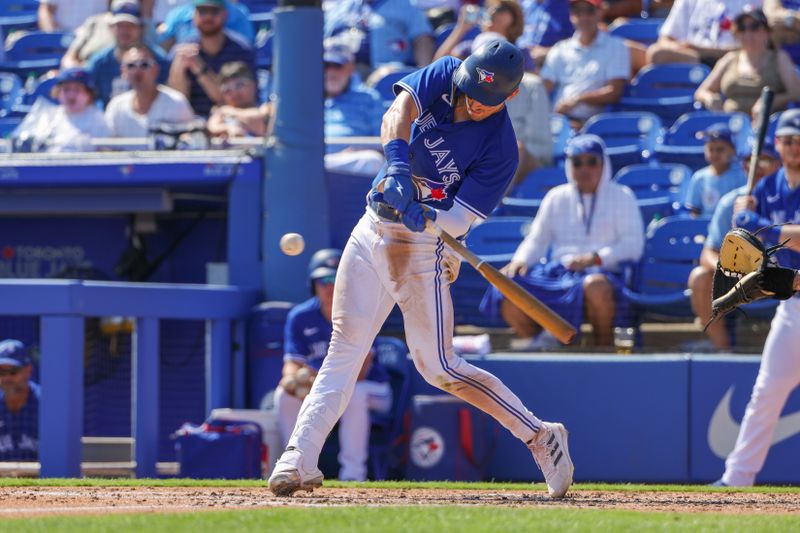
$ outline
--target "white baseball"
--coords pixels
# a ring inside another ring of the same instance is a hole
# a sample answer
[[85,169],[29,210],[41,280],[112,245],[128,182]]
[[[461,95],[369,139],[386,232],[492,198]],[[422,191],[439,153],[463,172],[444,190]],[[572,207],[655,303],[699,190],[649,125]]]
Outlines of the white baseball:
[[287,233],[282,236],[280,240],[280,248],[285,255],[294,256],[301,254],[303,252],[305,245],[304,238],[299,233]]

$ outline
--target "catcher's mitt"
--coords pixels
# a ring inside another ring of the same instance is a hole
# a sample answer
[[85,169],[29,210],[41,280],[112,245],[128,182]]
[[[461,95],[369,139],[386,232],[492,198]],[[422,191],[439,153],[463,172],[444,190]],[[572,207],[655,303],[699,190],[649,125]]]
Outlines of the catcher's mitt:
[[713,281],[712,302],[712,314],[706,328],[715,320],[725,315],[744,304],[765,298],[772,298],[782,300],[790,298],[793,294],[794,270],[780,267],[773,257],[776,252],[785,247],[787,241],[768,248],[753,234],[743,228],[734,228],[725,235],[720,252]]

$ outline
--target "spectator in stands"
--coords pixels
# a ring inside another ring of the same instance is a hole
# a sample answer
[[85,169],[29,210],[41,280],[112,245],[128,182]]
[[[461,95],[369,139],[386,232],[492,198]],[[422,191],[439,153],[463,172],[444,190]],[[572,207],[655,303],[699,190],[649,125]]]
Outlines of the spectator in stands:
[[8,339],[0,342],[0,461],[37,461],[39,446],[39,410],[40,386],[31,380],[33,368],[31,358],[27,349],[21,341]]
[[[110,27],[114,40],[114,44],[92,55],[87,62],[85,67],[92,77],[97,89],[97,99],[106,104],[115,96],[121,94],[129,89],[128,83],[122,76],[120,63],[124,53],[132,47],[143,43],[143,28],[138,5],[134,6],[124,2],[114,6],[118,8],[113,13]],[[159,49],[153,49],[154,56],[159,63],[161,73],[159,82],[165,82],[169,68],[169,61]]]
[[775,94],[773,110],[784,110],[789,103],[800,99],[800,79],[789,55],[784,51],[775,49],[770,39],[770,29],[764,12],[760,9],[747,6],[735,19],[734,34],[741,45],[740,49],[728,53],[717,62],[709,76],[702,83],[695,94],[695,99],[708,109],[717,111],[722,110],[728,112],[740,111],[750,114],[755,119],[759,106],[760,95],[763,87],[768,86],[772,88]]
[[195,117],[188,101],[184,95],[173,89],[157,83],[160,68],[151,49],[144,46],[134,46],[125,52],[122,58],[122,75],[131,87],[131,90],[114,97],[106,108],[105,117],[112,137],[148,137],[150,127],[158,124],[187,125]]
[[569,0],[521,0],[520,2],[524,15],[525,26],[522,35],[516,43],[520,48],[527,48],[537,67],[542,65],[548,52],[557,42],[571,37],[574,31],[573,25],[570,19]]
[[733,19],[751,0],[676,0],[660,31],[659,40],[647,49],[647,62],[651,64],[680,63],[702,63],[713,66],[723,55],[737,47],[732,34]]
[[573,36],[556,44],[547,55],[541,74],[548,92],[553,93],[554,111],[569,117],[579,124],[602,111],[606,105],[616,103],[620,98],[630,75],[630,55],[623,40],[612,36],[599,28],[603,15],[602,0],[570,0],[571,20],[576,29]]
[[[527,235],[516,251],[510,263],[503,268],[503,272],[517,281],[577,328],[582,324],[584,312],[592,326],[595,346],[612,346],[614,319],[624,316],[624,300],[619,299],[623,283],[620,275],[621,263],[639,260],[645,243],[642,217],[633,194],[628,188],[611,181],[611,166],[603,141],[595,135],[584,134],[575,137],[568,143],[566,170],[569,183],[552,188],[546,195]],[[522,340],[514,343],[514,347],[531,349],[548,346],[551,336],[542,336],[540,327],[494,289],[490,289],[481,305],[483,312],[495,312],[498,305],[502,316]]]
[[711,126],[699,135],[705,139],[704,150],[706,160],[709,164],[693,174],[686,193],[685,206],[688,211],[694,215],[709,215],[713,212],[721,197],[728,192],[745,184],[747,178],[740,164],[736,161],[737,155],[731,131],[726,124],[719,123]]
[[796,44],[800,43],[800,1],[796,0],[764,0],[763,5],[763,9],[770,23],[772,30],[772,37],[775,45],[779,46]]
[[138,19],[139,7],[137,0],[112,0],[110,10],[90,17],[75,30],[75,36],[61,60],[61,68],[67,68],[81,66],[94,54],[115,44],[114,38],[111,28],[115,15],[119,21],[124,13],[132,16],[127,20]]
[[244,62],[234,62],[223,65],[220,71],[220,86],[223,98],[224,104],[213,108],[207,124],[208,131],[213,135],[227,138],[232,137],[259,136],[265,135],[267,123],[270,113],[271,105],[258,106],[256,97],[257,87],[253,73]]
[[73,32],[91,16],[107,11],[108,5],[108,0],[39,0],[39,5],[37,17],[38,21],[38,26],[41,31],[50,32],[60,31],[67,32]]
[[452,31],[435,53],[434,60],[449,54],[464,60],[478,45],[473,46],[474,41],[464,39],[471,30],[479,25],[482,34],[490,34],[494,37],[498,36],[514,44],[523,32],[524,22],[522,11],[518,3],[513,0],[486,0],[483,12],[478,11],[479,17],[470,16],[478,7],[474,5],[464,5],[459,12],[458,19]]
[[606,21],[610,24],[616,21],[623,22],[628,19],[636,19],[645,16],[656,18],[665,18],[668,14],[675,0],[654,0],[647,2],[643,0],[606,0],[604,13]]
[[[319,370],[326,355],[332,332],[332,308],[335,278],[342,251],[326,248],[315,253],[311,260],[309,276],[312,286],[312,297],[292,309],[288,314],[284,336],[284,363],[281,381],[275,392],[274,400],[283,446],[287,445],[298,416],[302,402],[310,384],[303,375],[310,376],[312,381]],[[339,480],[365,481],[367,474],[368,445],[370,426],[369,411],[388,412],[392,405],[392,393],[387,372],[373,359],[374,349],[367,355],[356,383],[353,395],[339,422],[340,453],[338,458],[341,466]]]
[[426,18],[424,12],[409,0],[384,0],[379,2],[359,0],[339,0],[325,14],[324,38],[336,37],[341,41],[349,44],[363,75],[380,66],[389,63],[397,63],[422,67],[430,64],[434,51],[434,41],[430,24]]
[[[162,23],[157,28],[158,42],[166,50],[171,50],[174,45],[179,44],[197,42],[200,37],[196,23],[196,6],[210,4],[184,1],[170,11]],[[222,4],[226,13],[225,28],[229,35],[233,36],[239,41],[245,43],[249,46],[253,46],[255,39],[253,25],[249,19],[249,9],[241,2],[233,2],[225,0],[212,5]]]
[[549,127],[550,115],[550,104],[546,89],[541,79],[535,74],[526,72],[519,86],[519,92],[516,97],[506,102],[506,107],[516,135],[519,154],[519,161],[517,170],[512,181],[512,187],[520,183],[532,172],[538,168],[552,166],[553,144],[553,138]]
[[183,93],[189,100],[196,114],[204,117],[208,116],[214,104],[222,104],[223,100],[220,86],[219,71],[226,62],[243,61],[251,70],[255,72],[255,57],[253,49],[239,37],[225,30],[225,23],[227,15],[225,0],[194,0],[194,23],[199,33],[199,43],[185,43],[177,45],[174,50],[174,56],[169,75],[169,86]]
[[[712,282],[723,238],[732,227],[733,211],[736,198],[748,194],[746,185],[726,193],[720,200],[714,209],[707,236],[699,260],[698,266],[693,269],[690,275],[688,285],[691,291],[691,302],[699,327],[703,327],[710,319],[711,309]],[[731,339],[724,320],[718,320],[708,326],[706,333],[708,340],[692,346],[692,351],[727,350],[731,348]],[[758,159],[755,174],[755,183],[778,170],[781,165],[780,157],[776,150],[772,138],[768,135]],[[743,161],[745,174],[749,173],[749,157]]]

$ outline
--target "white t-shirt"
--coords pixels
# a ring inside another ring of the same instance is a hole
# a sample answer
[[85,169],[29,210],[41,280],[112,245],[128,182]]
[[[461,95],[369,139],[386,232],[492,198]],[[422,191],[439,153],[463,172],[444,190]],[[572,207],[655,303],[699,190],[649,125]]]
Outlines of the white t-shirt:
[[51,5],[56,7],[55,16],[55,20],[59,27],[65,31],[73,32],[90,17],[108,10],[108,0],[39,0],[41,4]]
[[728,48],[735,47],[736,43],[731,31],[735,17],[740,13],[747,4],[761,6],[761,0],[676,0],[660,30],[660,35],[670,37],[680,42],[687,42],[694,45],[710,48]]
[[134,90],[128,91],[113,98],[106,107],[105,118],[112,137],[145,137],[149,136],[148,129],[151,124],[165,123],[176,124],[185,124],[193,120],[194,114],[188,101],[182,93],[160,84],[157,89],[159,93],[146,115],[137,114],[133,109]]
[[91,104],[87,109],[78,114],[68,115],[62,106],[58,106],[54,116],[47,121],[51,127],[47,132],[46,139],[48,152],[78,152],[95,150],[90,143],[91,138],[103,138],[109,136],[109,132],[104,120],[102,111]]
[[[623,40],[600,31],[594,41],[587,47],[582,46],[576,33],[573,37],[560,41],[552,47],[547,56],[540,74],[541,78],[549,80],[554,83],[555,89],[552,101],[553,105],[566,98],[570,98],[602,87],[614,79],[629,79],[631,66],[629,52]],[[570,116],[579,119],[586,119],[602,111],[604,107],[579,104],[570,112]]]

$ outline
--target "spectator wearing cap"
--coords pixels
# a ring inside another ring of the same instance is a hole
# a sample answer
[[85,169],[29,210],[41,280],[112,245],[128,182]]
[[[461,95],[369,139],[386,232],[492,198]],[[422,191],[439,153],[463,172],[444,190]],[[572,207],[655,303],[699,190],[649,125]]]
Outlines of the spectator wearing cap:
[[[689,277],[688,285],[691,292],[691,303],[698,327],[702,329],[711,317],[711,301],[713,277],[719,257],[719,252],[724,236],[731,230],[734,213],[734,204],[737,198],[747,194],[747,186],[745,185],[724,194],[714,209],[704,246],[700,256],[698,265],[692,271]],[[707,339],[690,347],[692,351],[728,351],[731,346],[731,339],[724,321],[714,321],[705,331]],[[772,138],[767,136],[758,158],[754,185],[764,177],[777,172],[781,165],[781,161]],[[749,172],[749,157],[743,161],[745,175]]]
[[62,31],[67,32],[73,32],[90,17],[105,12],[108,7],[108,0],[39,0],[39,5],[37,15],[38,26],[41,31],[48,32]]
[[692,177],[686,193],[685,206],[693,215],[711,214],[723,195],[732,190],[745,184],[747,178],[741,166],[736,163],[736,150],[731,131],[726,124],[719,123],[711,126],[703,132],[698,135],[705,140],[704,147],[705,158],[708,165],[695,172]]
[[773,40],[776,46],[791,45],[800,43],[800,1],[796,0],[764,0],[763,5],[763,9],[769,21],[772,31]]
[[212,135],[227,138],[231,137],[264,136],[271,108],[270,103],[259,106],[256,97],[257,86],[253,73],[244,62],[234,62],[223,65],[220,71],[220,83],[224,104],[213,108],[207,124],[207,129]]
[[[473,46],[473,40],[464,40],[465,36],[474,28],[480,26],[481,35],[490,34],[490,39],[501,38],[513,43],[522,35],[524,24],[523,12],[520,6],[515,0],[487,0],[484,4],[484,8],[479,17],[471,18],[470,14],[477,7],[473,5],[465,5],[461,7],[456,24],[452,31],[435,53],[433,60],[449,55],[464,59],[480,45]],[[487,41],[481,40],[481,44]],[[474,41],[478,41],[477,37]]]
[[31,380],[33,368],[32,361],[28,350],[22,342],[12,339],[0,341],[0,461],[37,461],[39,446],[39,410],[40,386]]
[[[609,347],[612,343],[615,318],[620,322],[625,316],[625,300],[620,297],[623,284],[620,272],[622,263],[640,259],[644,244],[644,230],[641,214],[633,194],[628,188],[611,180],[611,167],[603,141],[595,135],[585,134],[573,137],[566,149],[567,160],[565,169],[569,183],[552,188],[545,196],[528,234],[515,252],[510,263],[503,268],[504,273],[515,280],[579,329],[584,317],[592,324],[594,345]],[[528,349],[547,347],[552,337],[541,335],[541,328],[494,289],[490,289],[481,305],[483,312],[496,313],[499,307],[500,314],[520,338],[513,346]]]
[[348,43],[363,74],[388,63],[395,63],[424,67],[431,62],[434,51],[433,31],[423,11],[411,0],[391,0],[375,1],[353,0],[340,0],[325,12],[324,39],[337,38]]
[[[138,4],[127,1],[122,1],[113,5],[114,10],[110,20],[110,26],[113,37],[113,45],[93,54],[86,63],[85,67],[93,79],[97,90],[97,99],[106,104],[114,97],[130,89],[127,82],[123,77],[121,70],[121,59],[124,53],[132,47],[143,44],[143,26]],[[169,68],[169,61],[159,49],[153,49],[153,54],[160,67],[160,82],[165,82]]]
[[713,67],[717,60],[736,47],[732,31],[734,17],[754,0],[676,0],[659,32],[659,40],[647,49],[647,63],[652,64],[685,63],[703,63]]
[[630,76],[631,66],[630,54],[623,40],[612,36],[600,29],[603,13],[602,0],[571,0],[570,5],[571,20],[576,30],[572,37],[556,44],[548,54],[540,74],[547,89],[553,96],[554,111],[567,116],[579,123],[602,111],[606,105],[618,102]]
[[224,103],[220,83],[219,71],[224,64],[237,61],[244,62],[251,70],[255,72],[255,55],[253,49],[240,37],[225,30],[225,23],[228,15],[225,0],[193,0],[194,10],[193,22],[199,33],[199,42],[178,44],[174,48],[174,58],[170,69],[168,85],[184,94],[189,100],[196,114],[205,117],[209,116],[212,106]]
[[151,49],[144,46],[134,46],[126,51],[122,57],[122,75],[132,89],[115,97],[109,103],[104,114],[112,137],[147,137],[151,127],[161,124],[186,125],[193,120],[194,115],[188,101],[184,95],[166,86],[157,84],[160,68]]
[[521,48],[528,49],[530,55],[537,67],[541,67],[549,50],[558,42],[567,39],[574,34],[574,26],[570,19],[569,0],[520,0],[520,4],[524,15],[524,27],[523,32],[516,44]]
[[789,103],[800,99],[800,80],[790,56],[784,51],[775,49],[770,37],[770,26],[762,9],[746,6],[744,10],[736,16],[734,23],[734,35],[740,45],[740,49],[729,52],[716,63],[712,71],[696,91],[695,99],[709,110],[730,112],[741,111],[749,114],[755,119],[758,111],[761,92],[764,86],[770,86],[776,95],[773,104],[773,110],[784,110]]
[[[157,0],[151,12],[154,22],[158,25],[156,30],[159,44],[166,50],[171,50],[174,45],[179,44],[197,42],[200,36],[194,20],[196,8],[195,3],[190,0]],[[255,39],[253,24],[249,19],[250,13],[244,2],[224,0],[224,8],[227,14],[225,22],[225,29],[230,35],[234,35],[249,46],[253,46]],[[170,3],[175,6],[164,15],[163,10],[164,4]]]

